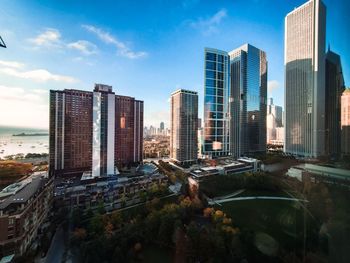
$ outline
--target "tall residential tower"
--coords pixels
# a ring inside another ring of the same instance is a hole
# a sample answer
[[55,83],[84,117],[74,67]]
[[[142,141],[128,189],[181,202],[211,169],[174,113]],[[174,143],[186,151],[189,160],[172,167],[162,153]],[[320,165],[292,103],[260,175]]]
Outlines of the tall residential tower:
[[77,175],[86,172],[91,172],[92,177],[97,177],[115,174],[117,165],[118,167],[142,161],[143,134],[143,102],[130,97],[116,96],[112,91],[112,87],[100,84],[96,84],[93,92],[76,90],[50,91],[50,127],[49,166],[51,174],[60,175]]
[[188,163],[193,163],[197,161],[198,151],[197,141],[198,119],[198,96],[196,92],[180,89],[171,94],[171,126],[170,149],[170,158],[175,161],[183,164]]
[[206,156],[211,157],[225,156],[229,155],[230,148],[229,141],[230,109],[229,101],[230,97],[229,62],[229,57],[227,52],[209,48],[205,48],[205,63],[204,78],[205,82],[204,93],[204,133],[202,153]]

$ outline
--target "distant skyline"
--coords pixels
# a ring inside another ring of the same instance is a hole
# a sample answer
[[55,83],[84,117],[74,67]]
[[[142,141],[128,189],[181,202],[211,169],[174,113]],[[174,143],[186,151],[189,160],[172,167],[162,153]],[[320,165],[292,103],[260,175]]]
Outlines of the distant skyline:
[[[61,1],[45,0],[38,1],[2,0],[0,12],[0,33],[8,48],[0,48],[0,125],[48,128],[48,90],[53,89],[76,89],[91,90],[96,82],[111,85],[115,93],[134,97],[144,101],[145,117],[145,126],[158,126],[163,120],[169,128],[170,110],[169,98],[172,92],[180,88],[197,91],[199,96],[199,118],[202,118],[203,108],[204,74],[204,47],[210,47],[230,51],[247,42],[266,52],[268,61],[269,97],[273,97],[276,105],[284,106],[284,19],[287,13],[307,1],[256,0],[212,1],[191,0],[177,1],[139,1],[131,6],[129,1]],[[350,23],[348,12],[350,4],[347,0],[324,0],[327,10],[327,45],[341,57],[346,87],[350,85],[350,50],[348,46],[350,38],[350,31],[347,27]]]

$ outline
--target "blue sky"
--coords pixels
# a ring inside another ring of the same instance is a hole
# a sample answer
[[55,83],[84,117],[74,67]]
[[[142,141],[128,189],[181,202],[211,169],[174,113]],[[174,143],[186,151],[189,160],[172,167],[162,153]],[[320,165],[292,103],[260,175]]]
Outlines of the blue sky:
[[[250,0],[212,1],[194,0],[174,1],[166,0],[144,1],[72,1],[68,0],[54,1],[46,0],[36,1],[2,0],[0,11],[0,33],[9,48],[0,50],[0,125],[7,125],[42,127],[48,127],[48,90],[70,88],[92,90],[94,83],[102,83],[112,85],[116,94],[132,96],[145,101],[145,125],[158,125],[162,121],[169,124],[169,94],[180,87],[199,92],[200,115],[202,113],[203,95],[203,57],[204,47],[211,47],[229,51],[247,42],[267,52],[268,64],[269,96],[274,97],[275,104],[283,105],[283,50],[284,18],[286,14],[306,1],[300,0]],[[324,0],[327,7],[327,43],[331,43],[331,49],[341,55],[346,84],[350,86],[350,30],[345,26],[350,24],[348,13],[350,9],[349,0]]]

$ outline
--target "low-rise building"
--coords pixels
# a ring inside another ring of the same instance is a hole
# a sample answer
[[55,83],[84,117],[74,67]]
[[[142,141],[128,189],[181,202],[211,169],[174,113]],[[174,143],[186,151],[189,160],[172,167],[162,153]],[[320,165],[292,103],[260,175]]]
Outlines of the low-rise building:
[[52,180],[47,177],[46,173],[41,173],[39,172],[20,182],[9,185],[0,192],[0,258],[9,255],[23,255],[27,250],[36,238],[41,229],[41,228],[49,213],[52,201],[53,193],[53,185]]
[[307,179],[313,182],[323,182],[332,184],[345,185],[350,186],[350,170],[343,169],[326,166],[304,163],[306,164],[302,164],[292,167],[287,171],[286,175],[297,178],[299,181],[303,181]]
[[220,175],[235,174],[247,172],[256,172],[260,170],[260,164],[261,164],[260,160],[255,159],[246,157],[242,157],[234,161],[232,158],[220,158],[215,160],[215,165],[199,167],[190,171],[191,177],[196,180],[200,180],[204,178],[209,176]]

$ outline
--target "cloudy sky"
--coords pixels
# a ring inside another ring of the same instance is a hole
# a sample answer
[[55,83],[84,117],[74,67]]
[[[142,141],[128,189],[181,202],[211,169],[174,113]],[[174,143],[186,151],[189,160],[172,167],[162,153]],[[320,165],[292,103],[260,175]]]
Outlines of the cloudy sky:
[[[168,125],[169,117],[169,94],[179,88],[191,89],[199,92],[200,102],[203,102],[203,47],[211,47],[229,51],[247,42],[267,52],[269,66],[269,96],[273,96],[276,104],[283,105],[283,31],[285,15],[295,7],[305,2],[304,0],[249,0],[213,1],[195,0],[173,1],[169,0],[139,1],[96,1],[40,0],[36,1],[18,0],[2,0],[0,11],[0,34],[8,46],[7,49],[0,49],[0,125],[7,125],[37,127],[48,127],[48,90],[53,89],[63,89],[68,88],[92,90],[95,82],[112,85],[116,94],[132,96],[145,101],[145,125],[158,125],[162,120]],[[343,0],[323,0],[327,6],[327,43],[331,43],[331,49],[341,54],[346,84],[350,84],[350,70],[349,29],[345,26],[350,24],[347,12],[350,8],[349,1]]]

